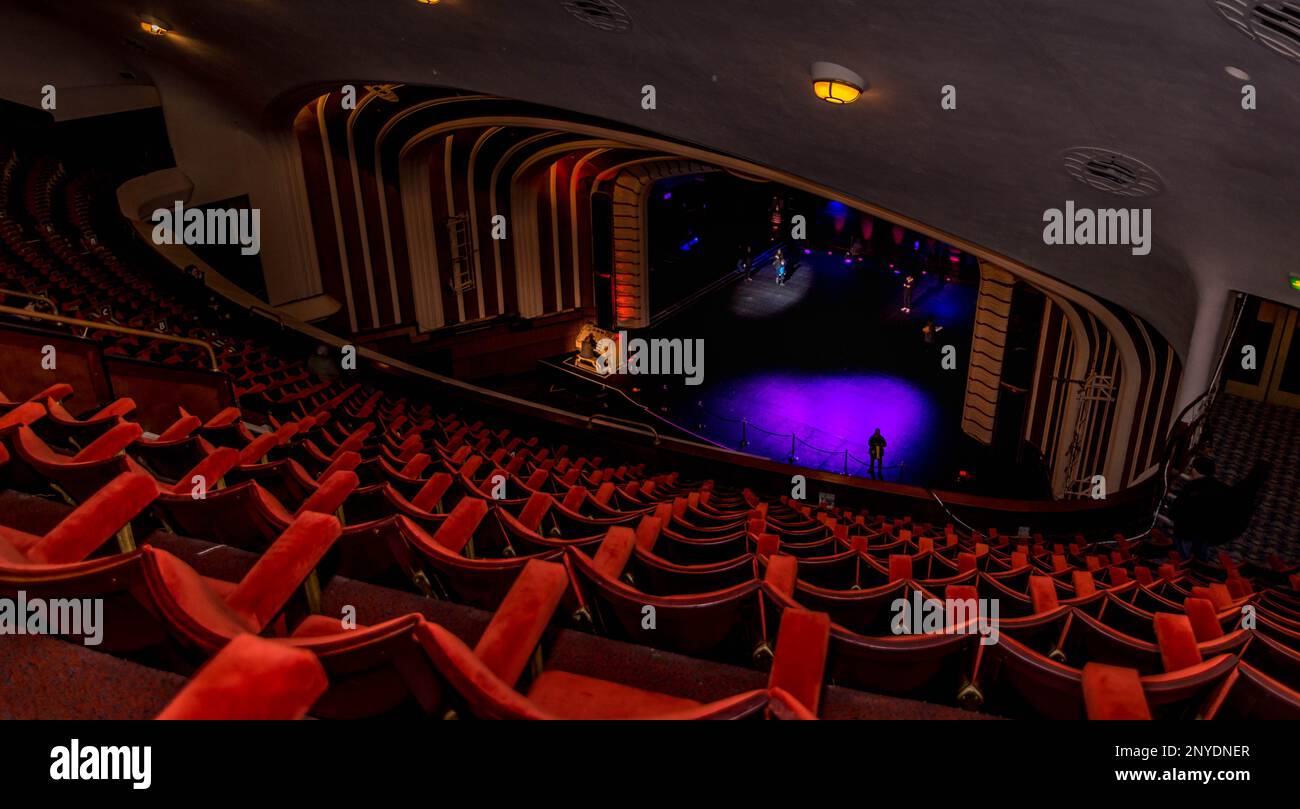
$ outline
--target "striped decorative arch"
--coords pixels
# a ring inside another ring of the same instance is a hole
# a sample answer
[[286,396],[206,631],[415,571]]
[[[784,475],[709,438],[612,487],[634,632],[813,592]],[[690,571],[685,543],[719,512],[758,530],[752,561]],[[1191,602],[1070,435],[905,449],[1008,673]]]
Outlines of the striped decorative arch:
[[718,169],[698,162],[667,157],[641,158],[609,169],[597,178],[598,183],[608,183],[612,188],[613,216],[613,274],[615,324],[622,328],[640,328],[649,325],[650,318],[648,288],[649,282],[646,202],[655,183],[672,177],[707,173]]

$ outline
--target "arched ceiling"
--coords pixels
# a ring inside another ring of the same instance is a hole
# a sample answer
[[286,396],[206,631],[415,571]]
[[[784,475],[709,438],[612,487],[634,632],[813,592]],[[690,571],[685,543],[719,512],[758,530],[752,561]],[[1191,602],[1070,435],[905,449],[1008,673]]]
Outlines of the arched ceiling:
[[[1300,67],[1233,30],[1201,0],[935,0],[811,0],[762,4],[746,0],[619,0],[632,19],[626,32],[599,31],[573,18],[557,0],[444,0],[434,7],[407,0],[363,4],[336,0],[147,0],[87,0],[74,4],[47,4],[36,13],[157,81],[166,107],[203,92],[255,125],[292,112],[324,83],[358,75],[397,83],[437,85],[534,102],[635,127],[776,168],[930,224],[1130,308],[1156,325],[1178,347],[1188,343],[1200,295],[1234,288],[1292,301],[1286,274],[1300,270],[1294,243],[1300,211]],[[1134,155],[1159,171],[1166,191],[1144,203],[1153,209],[1154,247],[1149,256],[1132,256],[1127,248],[1047,246],[1042,240],[1042,212],[1073,200],[1081,207],[1120,207],[1134,203],[1081,186],[1064,172],[1062,151],[1075,146],[1101,146]],[[842,109],[819,102],[810,92],[809,66],[820,59],[844,64],[865,76],[871,87],[860,102]],[[1242,111],[1239,80],[1225,75],[1225,65],[1244,69],[1258,91],[1258,110]],[[169,21],[176,33],[161,39],[140,34],[134,16],[142,11]],[[957,110],[940,109],[940,87],[957,87]],[[650,83],[656,88],[657,109],[642,109],[641,88]]]

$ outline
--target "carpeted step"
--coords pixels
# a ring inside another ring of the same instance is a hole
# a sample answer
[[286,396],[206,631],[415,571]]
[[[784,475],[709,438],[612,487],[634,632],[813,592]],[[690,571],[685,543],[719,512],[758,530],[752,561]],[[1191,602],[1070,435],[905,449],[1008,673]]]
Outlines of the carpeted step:
[[84,645],[46,636],[10,635],[0,638],[0,719],[152,719],[184,685],[186,678],[115,657]]

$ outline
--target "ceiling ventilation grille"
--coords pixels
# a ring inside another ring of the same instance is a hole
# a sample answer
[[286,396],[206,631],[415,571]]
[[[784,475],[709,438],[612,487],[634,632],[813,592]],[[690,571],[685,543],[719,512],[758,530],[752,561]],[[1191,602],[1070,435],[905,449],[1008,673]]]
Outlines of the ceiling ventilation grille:
[[1064,152],[1065,167],[1071,177],[1095,189],[1117,195],[1129,197],[1148,197],[1157,195],[1164,190],[1164,183],[1154,169],[1138,159],[1107,149],[1091,147],[1076,147]]
[[591,26],[604,31],[621,32],[630,28],[632,22],[629,15],[615,0],[562,0],[561,4],[563,8],[576,18]]
[[1300,0],[1211,0],[1211,4],[1222,17],[1244,34],[1292,61],[1300,62]]

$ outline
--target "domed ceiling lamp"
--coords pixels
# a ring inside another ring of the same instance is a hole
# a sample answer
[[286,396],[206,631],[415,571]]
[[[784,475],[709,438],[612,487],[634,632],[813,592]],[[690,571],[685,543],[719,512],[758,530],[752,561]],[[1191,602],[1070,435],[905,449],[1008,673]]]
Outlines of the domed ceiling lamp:
[[866,86],[865,80],[858,74],[840,65],[827,62],[815,62],[812,67],[813,87],[816,96],[829,103],[841,105],[852,103],[858,99]]

